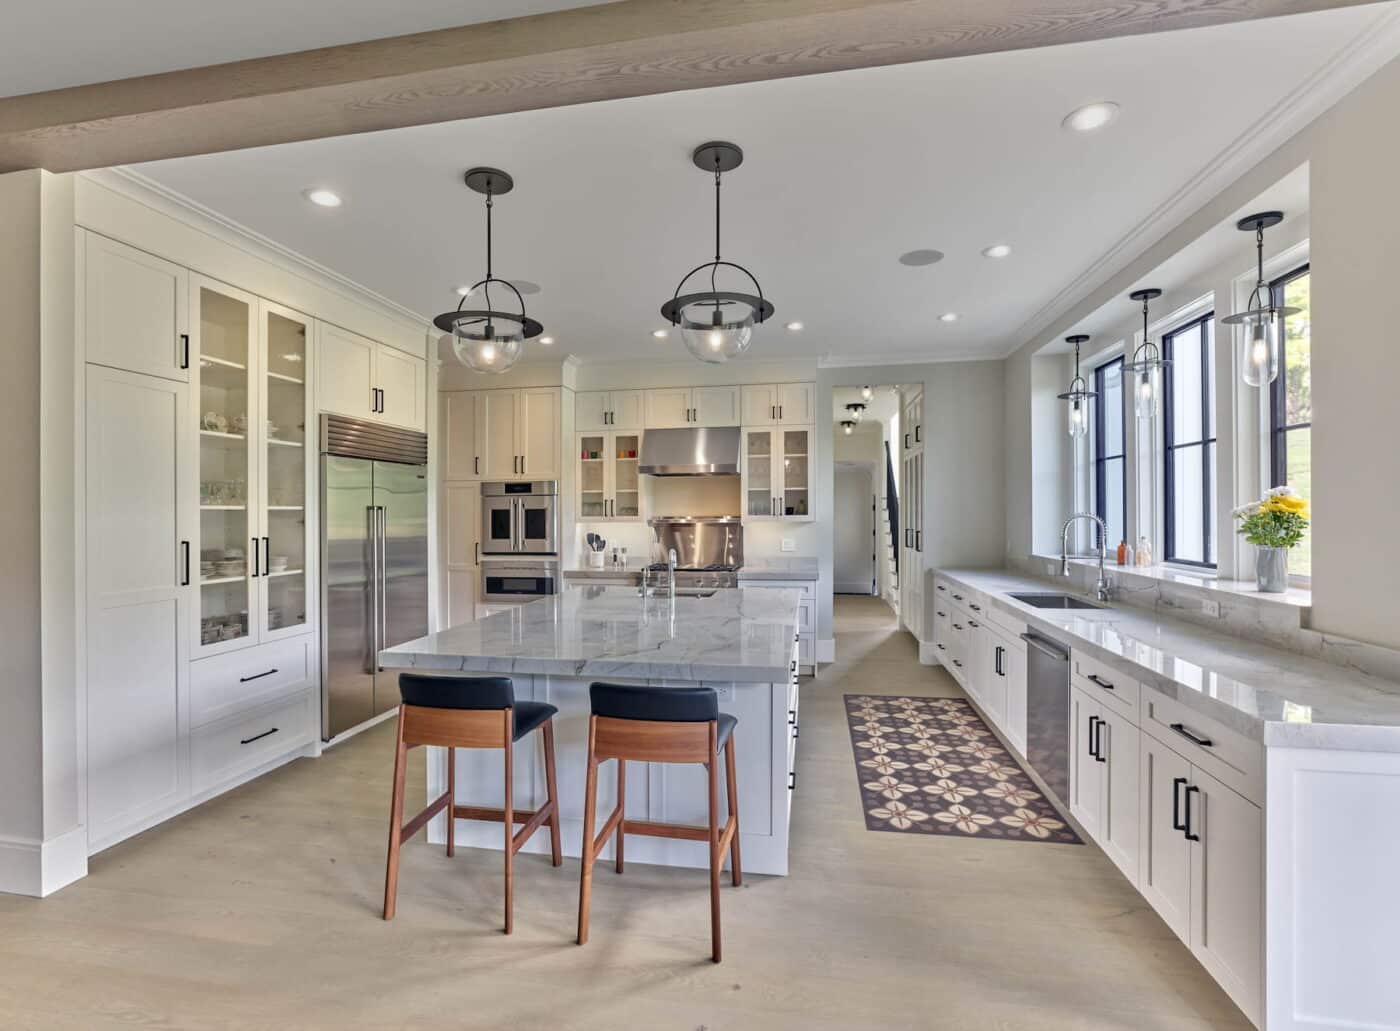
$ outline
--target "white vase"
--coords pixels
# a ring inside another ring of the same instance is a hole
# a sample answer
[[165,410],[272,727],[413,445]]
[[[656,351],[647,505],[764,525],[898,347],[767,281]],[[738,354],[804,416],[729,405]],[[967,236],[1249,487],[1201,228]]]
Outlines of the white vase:
[[1256,577],[1258,590],[1262,593],[1284,593],[1288,585],[1287,560],[1288,548],[1276,547],[1256,546]]

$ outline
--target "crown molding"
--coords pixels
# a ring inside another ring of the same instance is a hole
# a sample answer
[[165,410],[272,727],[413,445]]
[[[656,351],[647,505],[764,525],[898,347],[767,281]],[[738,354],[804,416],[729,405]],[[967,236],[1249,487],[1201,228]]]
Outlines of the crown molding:
[[1000,360],[1006,356],[999,353],[991,353],[980,351],[961,351],[957,352],[943,352],[933,355],[910,354],[906,352],[889,353],[885,354],[841,355],[828,354],[820,357],[817,362],[818,369],[837,369],[844,368],[934,364]]
[[128,167],[115,167],[77,173],[83,177],[200,230],[226,243],[333,292],[348,296],[359,303],[368,304],[427,333],[430,341],[435,340],[430,319],[250,228]]
[[1047,332],[1082,299],[1103,286],[1170,232],[1305,128],[1400,53],[1400,6],[1386,13],[1341,48],[1321,68],[1275,104],[1178,189],[1018,327],[998,356],[1005,359]]

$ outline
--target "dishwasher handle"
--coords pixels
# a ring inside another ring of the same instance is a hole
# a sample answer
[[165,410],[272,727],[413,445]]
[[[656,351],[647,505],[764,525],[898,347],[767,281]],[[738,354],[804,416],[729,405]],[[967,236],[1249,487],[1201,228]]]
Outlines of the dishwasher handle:
[[1062,648],[1056,643],[1038,635],[1026,632],[1019,635],[1021,639],[1044,654],[1056,660],[1063,662],[1068,662],[1070,658],[1070,653]]

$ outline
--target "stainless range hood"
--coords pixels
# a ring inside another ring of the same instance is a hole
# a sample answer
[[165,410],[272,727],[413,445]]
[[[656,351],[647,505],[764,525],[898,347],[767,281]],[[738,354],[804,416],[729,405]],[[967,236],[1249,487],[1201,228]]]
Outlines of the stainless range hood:
[[679,428],[648,430],[643,437],[639,466],[640,473],[657,476],[739,475],[740,427],[683,427]]

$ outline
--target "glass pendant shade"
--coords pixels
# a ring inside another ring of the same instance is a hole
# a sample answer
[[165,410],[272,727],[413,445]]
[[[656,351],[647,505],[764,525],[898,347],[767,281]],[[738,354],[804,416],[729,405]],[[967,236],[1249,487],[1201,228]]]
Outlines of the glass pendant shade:
[[1088,389],[1088,384],[1080,372],[1080,345],[1091,338],[1085,334],[1078,334],[1065,338],[1074,348],[1074,376],[1068,391],[1056,396],[1067,402],[1068,430],[1071,438],[1078,439],[1084,437],[1087,433],[1089,413],[1089,401],[1097,396],[1096,392]]
[[1082,438],[1087,432],[1087,407],[1083,402],[1075,401],[1068,406],[1068,430],[1071,437],[1076,438]]
[[696,301],[681,307],[679,313],[679,325],[683,342],[691,354],[700,361],[713,364],[722,364],[747,351],[751,343],[754,323],[753,309],[741,302],[725,301],[717,304],[713,301]]
[[1269,311],[1260,311],[1257,317],[1239,323],[1235,330],[1240,346],[1239,358],[1242,379],[1248,386],[1256,387],[1266,386],[1277,378],[1279,368],[1279,344],[1281,333],[1281,319]]
[[1135,369],[1132,378],[1133,384],[1135,412],[1138,419],[1147,420],[1155,418],[1160,413],[1161,379],[1161,367],[1155,364],[1151,366]]

